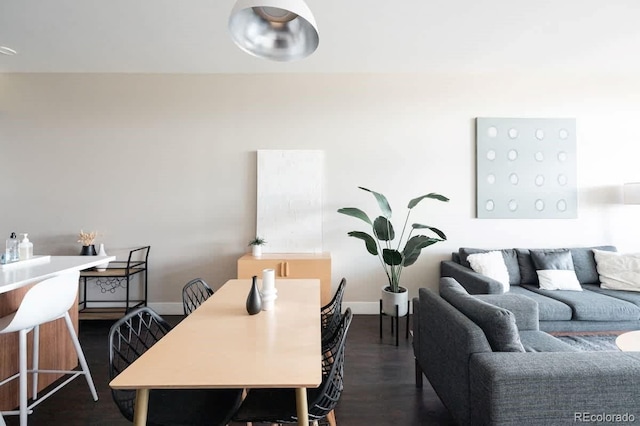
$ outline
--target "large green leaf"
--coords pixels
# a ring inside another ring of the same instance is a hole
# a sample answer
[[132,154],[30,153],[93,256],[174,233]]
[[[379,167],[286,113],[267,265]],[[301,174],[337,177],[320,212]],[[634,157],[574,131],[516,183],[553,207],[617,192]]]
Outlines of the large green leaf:
[[450,199],[442,195],[435,193],[431,193],[412,199],[409,203],[407,208],[411,209],[414,207],[425,198],[435,199],[441,201],[446,202],[450,201],[448,200]]
[[437,234],[441,239],[446,240],[447,238],[445,234],[443,232],[436,228],[429,226],[415,223],[411,225],[413,229],[428,229]]
[[363,187],[358,188],[371,193],[372,193],[376,199],[381,210],[383,214],[386,218],[391,218],[392,212],[391,208],[385,196],[379,193],[368,189]]
[[443,240],[432,238],[423,235],[419,235],[413,237],[408,240],[403,251],[404,259],[403,266],[409,266],[416,262],[420,254],[422,249]]
[[360,219],[371,225],[372,223],[368,216],[365,212],[360,209],[351,207],[347,207],[349,208],[341,208],[336,212],[340,213]]
[[373,255],[378,255],[378,250],[376,242],[373,237],[368,234],[364,232],[357,231],[353,231],[348,233],[349,236],[357,238],[363,240],[369,253]]
[[401,265],[403,261],[403,257],[401,253],[398,251],[394,249],[383,249],[383,259],[386,265],[394,266]]
[[394,229],[390,221],[386,217],[380,216],[375,219],[373,224],[374,234],[379,240],[384,241],[390,241],[395,238],[395,234]]

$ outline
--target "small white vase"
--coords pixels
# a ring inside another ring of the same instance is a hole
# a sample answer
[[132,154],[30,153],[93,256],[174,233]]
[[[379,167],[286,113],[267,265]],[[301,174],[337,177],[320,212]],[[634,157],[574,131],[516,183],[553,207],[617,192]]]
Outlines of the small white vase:
[[262,253],[262,246],[258,245],[252,245],[252,255],[255,257],[261,257]]
[[383,313],[390,316],[396,316],[396,304],[398,307],[398,316],[403,317],[408,314],[408,290],[403,287],[399,287],[400,293],[394,293],[387,290],[388,285],[384,285],[381,290],[382,306]]
[[[109,264],[109,262],[107,262],[96,266],[96,270],[100,272],[102,272],[106,270]],[[99,247],[98,256],[107,256],[103,243],[101,243]]]
[[275,287],[275,269],[264,269],[263,272],[262,283],[262,287],[260,292],[262,300],[262,310],[266,311],[274,309],[275,303],[276,298],[277,300],[277,290]]

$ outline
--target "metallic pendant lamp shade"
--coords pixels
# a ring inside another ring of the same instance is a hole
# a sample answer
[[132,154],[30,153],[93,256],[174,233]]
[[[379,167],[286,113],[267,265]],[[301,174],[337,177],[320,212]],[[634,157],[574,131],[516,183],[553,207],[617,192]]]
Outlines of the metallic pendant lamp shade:
[[233,8],[229,21],[229,30],[236,45],[249,54],[263,58],[278,61],[291,61],[305,58],[315,51],[319,43],[319,38],[316,22],[308,6],[301,0],[238,0]]

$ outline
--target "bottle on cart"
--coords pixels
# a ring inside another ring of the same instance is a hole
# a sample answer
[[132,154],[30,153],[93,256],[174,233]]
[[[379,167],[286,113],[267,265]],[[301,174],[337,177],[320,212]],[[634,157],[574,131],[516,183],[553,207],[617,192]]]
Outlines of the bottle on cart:
[[9,237],[6,241],[5,262],[7,263],[14,262],[19,260],[18,243],[15,232],[12,232]]
[[27,233],[22,233],[23,237],[18,245],[19,257],[20,260],[25,260],[33,257],[33,244],[29,241]]

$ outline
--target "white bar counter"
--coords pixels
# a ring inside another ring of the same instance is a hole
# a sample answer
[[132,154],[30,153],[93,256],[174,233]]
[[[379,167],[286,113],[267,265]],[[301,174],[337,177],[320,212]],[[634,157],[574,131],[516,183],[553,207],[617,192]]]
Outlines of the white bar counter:
[[90,268],[106,262],[115,260],[116,256],[50,256],[47,261],[28,263],[21,265],[20,262],[9,264],[10,268],[2,269],[0,277],[0,293],[8,292],[62,273],[77,270],[82,270]]
[[[115,260],[115,256],[50,256],[49,259],[44,259],[31,262],[10,264],[0,270],[0,317],[6,316],[17,310],[25,294],[32,285],[48,278],[70,271],[87,269],[109,261]],[[77,366],[78,360],[63,319],[40,326],[40,369],[71,370]],[[10,376],[18,371],[18,332],[0,335],[0,380]],[[18,406],[18,379],[0,387],[0,411],[10,410]],[[43,389],[61,376],[54,374],[41,374],[39,380],[39,388]],[[77,307],[73,307],[69,312],[77,332],[78,324],[78,312]],[[29,333],[28,368],[31,368],[31,343],[32,337]],[[32,380],[28,380],[29,386]]]

